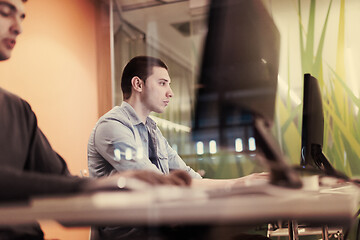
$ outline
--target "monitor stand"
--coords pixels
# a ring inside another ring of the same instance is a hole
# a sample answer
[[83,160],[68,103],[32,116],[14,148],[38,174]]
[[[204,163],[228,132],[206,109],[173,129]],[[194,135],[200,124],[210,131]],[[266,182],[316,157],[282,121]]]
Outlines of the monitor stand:
[[259,158],[264,164],[264,165],[269,167],[270,173],[270,183],[274,185],[290,188],[302,188],[302,183],[299,174],[295,169],[288,165],[282,152],[276,141],[271,133],[270,128],[270,124],[263,119],[264,118],[255,117],[255,138],[259,147],[256,149],[261,149],[262,153],[259,154]]
[[318,144],[311,144],[310,157],[311,155],[312,161],[306,161],[304,151],[305,153],[305,146],[302,150],[301,159],[301,165],[303,169],[311,171],[322,171],[319,173],[329,176],[331,176],[343,179],[349,181],[349,177],[342,173],[336,170],[331,164],[323,153],[322,150],[322,146]]

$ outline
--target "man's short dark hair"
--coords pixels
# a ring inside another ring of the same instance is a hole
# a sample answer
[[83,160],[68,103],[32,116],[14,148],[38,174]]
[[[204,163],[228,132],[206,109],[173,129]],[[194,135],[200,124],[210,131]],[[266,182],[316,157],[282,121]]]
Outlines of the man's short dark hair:
[[153,73],[153,67],[159,67],[164,68],[168,71],[168,68],[165,63],[161,60],[157,58],[148,56],[138,56],[131,59],[124,68],[121,80],[121,86],[123,94],[123,99],[125,100],[131,97],[132,87],[131,79],[136,76],[140,78],[145,84],[147,78]]

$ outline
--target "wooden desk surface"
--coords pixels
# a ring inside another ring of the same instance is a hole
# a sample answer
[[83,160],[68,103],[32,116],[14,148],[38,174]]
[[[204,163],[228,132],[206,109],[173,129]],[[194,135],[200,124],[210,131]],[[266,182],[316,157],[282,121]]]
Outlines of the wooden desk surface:
[[255,223],[253,224],[272,222],[279,220],[296,220],[319,224],[324,224],[338,226],[345,226],[350,224],[358,208],[359,196],[359,189],[355,186],[350,184],[342,187],[311,192],[300,190],[281,189],[274,194],[246,193],[239,195],[209,199],[206,193],[199,190],[163,187],[158,188],[147,191],[121,192],[100,192],[92,194],[82,194],[66,196],[37,198],[32,200],[30,205],[26,206],[16,205],[0,206],[0,225],[19,224],[24,224],[39,220],[55,220],[67,226],[78,226],[102,224],[128,224],[155,225],[179,223],[184,224],[243,224]]

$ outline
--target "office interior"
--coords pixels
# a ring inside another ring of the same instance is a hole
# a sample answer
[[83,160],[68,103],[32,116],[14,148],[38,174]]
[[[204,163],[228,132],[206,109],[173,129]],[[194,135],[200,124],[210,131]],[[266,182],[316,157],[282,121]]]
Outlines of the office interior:
[[[243,176],[263,169],[259,164],[239,154],[230,159],[222,158],[216,143],[208,141],[199,145],[191,140],[191,123],[194,111],[195,99],[203,46],[207,31],[208,0],[168,0],[164,1],[142,0],[29,0],[26,4],[27,17],[23,24],[24,29],[11,59],[0,64],[0,85],[29,101],[38,118],[39,125],[53,146],[66,160],[72,175],[86,175],[87,165],[86,148],[89,135],[98,118],[114,106],[121,103],[120,77],[122,69],[128,60],[137,55],[149,55],[161,58],[168,64],[174,96],[164,114],[152,114],[161,130],[171,145],[188,164],[210,178],[229,178]],[[303,74],[309,72],[319,80],[322,94],[324,115],[324,138],[323,151],[335,168],[351,177],[360,176],[360,131],[359,102],[360,30],[357,25],[359,21],[360,2],[356,0],[262,0],[280,32],[281,43],[275,118],[272,130],[289,163],[296,165],[300,162]],[[89,227],[66,228],[52,222],[43,222],[43,227],[47,238],[70,239],[89,239]]]

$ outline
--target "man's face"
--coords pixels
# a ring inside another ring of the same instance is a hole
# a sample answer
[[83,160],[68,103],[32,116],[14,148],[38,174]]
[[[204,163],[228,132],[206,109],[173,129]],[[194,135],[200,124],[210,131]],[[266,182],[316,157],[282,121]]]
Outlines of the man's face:
[[22,20],[25,18],[25,13],[24,6],[22,0],[0,0],[0,61],[10,58],[12,50],[16,43],[16,37],[22,32],[21,25]]
[[170,98],[174,95],[170,86],[171,81],[168,72],[165,68],[159,67],[153,67],[153,73],[147,78],[144,86],[144,90],[142,96],[142,103],[145,108],[150,112],[152,111],[158,113],[162,113],[168,104],[169,104]]

